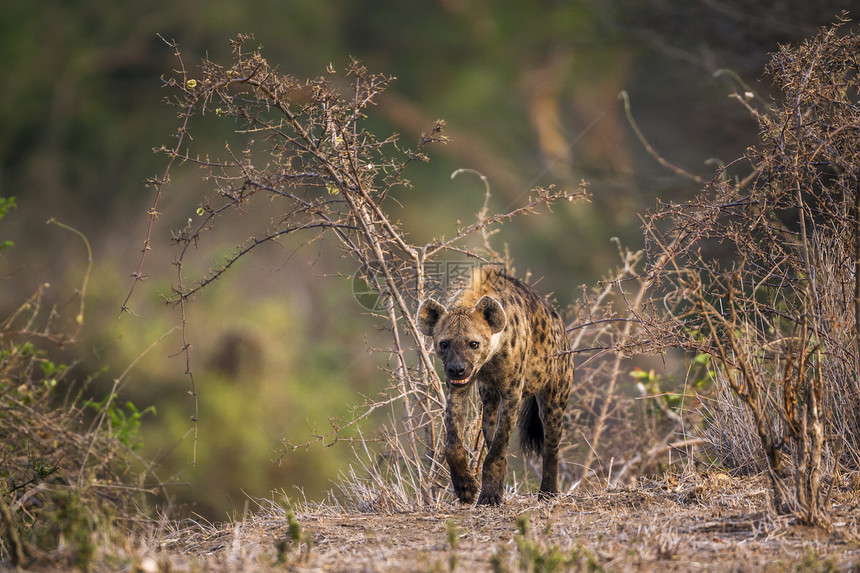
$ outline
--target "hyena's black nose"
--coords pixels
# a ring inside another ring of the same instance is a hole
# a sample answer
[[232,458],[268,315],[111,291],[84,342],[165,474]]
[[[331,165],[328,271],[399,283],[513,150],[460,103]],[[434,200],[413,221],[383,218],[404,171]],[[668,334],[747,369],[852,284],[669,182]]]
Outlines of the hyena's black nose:
[[446,367],[446,373],[449,379],[454,380],[460,380],[464,378],[466,372],[466,368],[465,364],[459,363],[452,363]]

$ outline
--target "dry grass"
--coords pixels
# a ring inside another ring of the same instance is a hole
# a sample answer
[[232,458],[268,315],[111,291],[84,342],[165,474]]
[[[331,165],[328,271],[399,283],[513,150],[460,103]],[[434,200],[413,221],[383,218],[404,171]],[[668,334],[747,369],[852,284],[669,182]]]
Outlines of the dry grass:
[[470,507],[454,503],[442,504],[436,508],[398,513],[355,513],[330,505],[303,505],[294,510],[302,529],[298,544],[291,541],[289,510],[265,501],[259,512],[240,521],[220,524],[186,522],[139,544],[134,557],[138,571],[152,565],[152,571],[318,571],[448,571],[452,563],[460,571],[639,570],[715,570],[818,571],[850,569],[860,563],[860,528],[856,515],[858,492],[847,483],[840,485],[834,495],[832,532],[797,525],[795,518],[774,516],[768,509],[769,483],[765,476],[735,478],[721,472],[664,476],[660,479],[643,480],[635,486],[574,492],[544,504],[532,495],[511,495],[507,504],[498,508]]

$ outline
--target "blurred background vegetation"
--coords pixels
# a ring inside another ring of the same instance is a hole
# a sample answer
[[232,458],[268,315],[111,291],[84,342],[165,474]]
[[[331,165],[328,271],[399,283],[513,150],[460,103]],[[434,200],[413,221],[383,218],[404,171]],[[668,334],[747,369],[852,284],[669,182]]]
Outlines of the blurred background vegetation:
[[[755,81],[776,46],[810,36],[851,4],[850,0],[720,0],[436,1],[422,2],[331,0],[316,2],[285,0],[138,2],[19,0],[0,4],[0,43],[4,55],[0,85],[0,197],[16,197],[17,207],[0,222],[0,242],[12,240],[15,247],[0,250],[0,318],[9,314],[41,284],[50,283],[47,296],[60,310],[78,305],[75,295],[87,266],[84,245],[45,221],[53,217],[83,232],[92,244],[95,264],[89,285],[83,337],[73,348],[57,348],[83,377],[107,368],[87,389],[99,400],[123,370],[164,335],[123,380],[120,398],[158,411],[142,417],[142,450],[179,504],[215,520],[242,511],[247,495],[266,496],[273,487],[319,499],[351,456],[346,445],[312,446],[278,458],[282,439],[294,444],[307,441],[385,385],[385,376],[366,344],[374,328],[352,296],[348,267],[321,246],[276,245],[243,260],[241,268],[202,293],[189,308],[192,357],[200,403],[196,465],[190,419],[194,412],[177,330],[178,313],[160,302],[175,278],[169,232],[182,227],[198,207],[168,187],[161,210],[174,216],[158,218],[146,275],[130,304],[134,314],[118,318],[144,241],[152,192],[143,182],[163,170],[165,157],[151,151],[170,140],[176,124],[175,110],[162,105],[161,76],[176,67],[173,52],[159,36],[179,43],[188,66],[205,58],[227,62],[232,36],[251,32],[271,63],[300,78],[321,75],[329,64],[342,70],[354,55],[374,71],[398,77],[371,119],[380,135],[398,131],[407,144],[444,118],[450,143],[431,149],[431,160],[406,174],[415,186],[399,217],[417,242],[452,232],[457,218],[470,221],[481,205],[483,187],[475,180],[448,177],[457,168],[473,168],[488,176],[499,211],[518,205],[535,185],[577,186],[584,177],[594,197],[537,223],[526,218],[505,226],[498,240],[509,245],[519,276],[528,273],[563,306],[576,299],[581,284],[592,284],[618,261],[614,236],[633,249],[642,246],[639,215],[663,200],[689,198],[697,186],[659,167],[633,136],[617,94],[627,89],[637,122],[656,149],[673,162],[709,180],[716,163],[732,161],[753,142],[756,126],[741,107],[729,100],[731,77],[715,71],[729,68],[764,97],[770,88]],[[197,260],[214,260],[244,234],[221,229],[220,242],[210,242]],[[210,124],[191,134],[218,152],[226,136]],[[174,172],[173,186],[203,186],[193,167]],[[266,213],[248,212],[245,218],[265,218]]]

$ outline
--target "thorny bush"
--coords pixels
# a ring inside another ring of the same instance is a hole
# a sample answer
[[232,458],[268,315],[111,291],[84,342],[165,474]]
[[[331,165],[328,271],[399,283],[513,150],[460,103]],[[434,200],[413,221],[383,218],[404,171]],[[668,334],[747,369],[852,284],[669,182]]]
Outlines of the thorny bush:
[[799,45],[780,48],[766,70],[781,95],[769,104],[748,91],[734,95],[759,124],[760,142],[744,155],[753,170],[742,178],[730,176],[731,165],[697,197],[688,203],[664,205],[646,224],[651,271],[668,314],[674,336],[663,343],[704,355],[717,384],[725,388],[709,411],[712,422],[706,433],[717,459],[728,466],[763,459],[772,483],[774,509],[796,515],[806,523],[828,525],[827,490],[836,484],[840,471],[860,469],[860,244],[860,188],[860,36],[845,31],[843,21]]

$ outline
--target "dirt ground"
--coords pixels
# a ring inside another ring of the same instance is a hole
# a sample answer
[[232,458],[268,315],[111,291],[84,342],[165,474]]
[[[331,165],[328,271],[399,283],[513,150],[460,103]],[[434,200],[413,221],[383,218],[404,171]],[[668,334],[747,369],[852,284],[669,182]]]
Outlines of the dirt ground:
[[161,541],[161,554],[154,556],[159,569],[310,571],[800,571],[860,570],[859,493],[855,487],[833,492],[831,530],[799,526],[792,517],[774,517],[767,512],[768,484],[763,478],[734,478],[722,473],[642,481],[638,486],[568,494],[546,503],[531,495],[510,496],[501,508],[468,507],[453,503],[438,509],[391,514],[351,514],[325,507],[306,507],[296,513],[303,541],[297,544],[290,540],[288,518],[273,512],[237,523],[181,529]]

